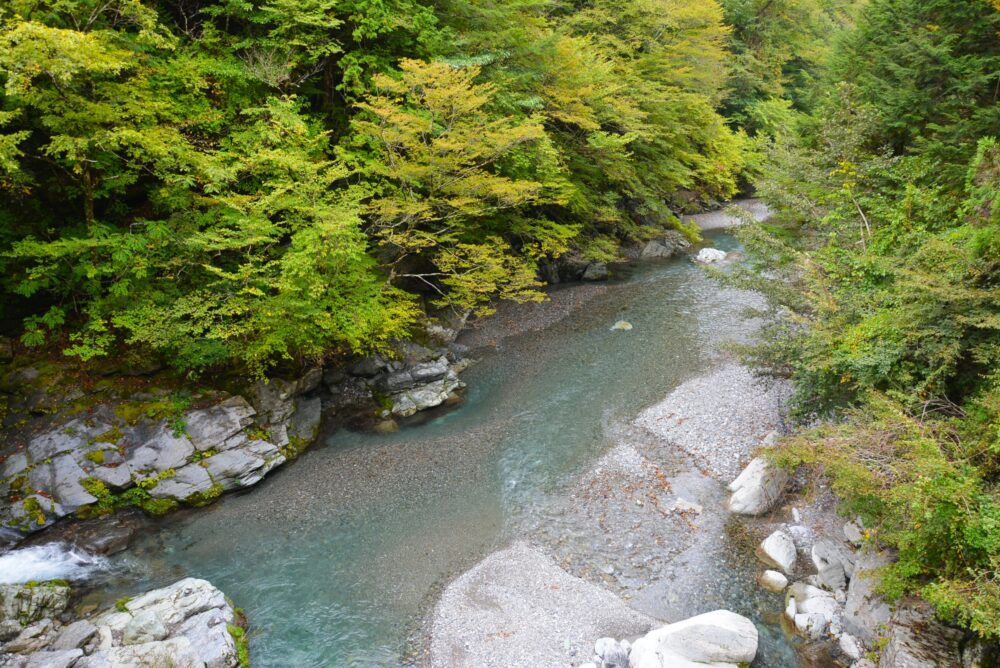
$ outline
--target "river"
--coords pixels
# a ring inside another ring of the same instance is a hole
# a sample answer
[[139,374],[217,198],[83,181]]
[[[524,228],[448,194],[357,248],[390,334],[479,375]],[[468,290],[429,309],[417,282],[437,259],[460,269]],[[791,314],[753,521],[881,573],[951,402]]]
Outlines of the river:
[[[187,575],[208,579],[244,608],[251,624],[251,653],[254,666],[396,666],[421,649],[421,624],[442,586],[490,552],[516,538],[529,538],[577,565],[606,560],[599,546],[588,547],[588,526],[570,510],[574,485],[621,437],[621,431],[643,408],[663,398],[676,386],[720,363],[720,341],[746,336],[745,294],[723,289],[686,258],[631,268],[606,285],[556,288],[551,306],[514,309],[524,332],[506,337],[500,327],[471,332],[465,339],[479,346],[473,355],[480,361],[462,375],[469,386],[462,405],[392,434],[354,433],[343,429],[324,434],[312,449],[246,493],[228,496],[211,507],[165,518],[117,560],[122,579],[106,592],[109,597],[163,585]],[[760,610],[781,610],[780,597],[761,594],[753,581],[753,556],[727,548],[719,535],[720,556],[696,566],[715,585],[699,599],[681,572],[635,599],[661,618],[725,605],[758,621],[764,637],[755,666],[795,666],[794,653],[776,626],[766,624]],[[707,233],[711,246],[737,249],[736,239],[721,230]],[[632,323],[632,331],[610,331],[612,324],[622,319]],[[721,511],[711,508],[716,531],[727,522]],[[713,495],[722,500],[722,484],[712,480]],[[666,590],[686,592],[682,606]]]

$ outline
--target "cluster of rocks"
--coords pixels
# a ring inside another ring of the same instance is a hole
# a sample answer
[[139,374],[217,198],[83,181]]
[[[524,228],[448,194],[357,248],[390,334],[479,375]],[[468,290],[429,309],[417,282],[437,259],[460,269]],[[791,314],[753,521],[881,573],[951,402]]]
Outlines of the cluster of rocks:
[[[904,601],[893,610],[874,590],[878,580],[878,570],[891,562],[891,555],[866,545],[856,552],[843,541],[824,538],[809,541],[810,532],[800,525],[793,525],[785,529],[778,529],[761,544],[758,553],[764,563],[779,568],[783,572],[767,571],[761,576],[761,584],[774,591],[785,591],[784,619],[795,632],[811,640],[828,640],[836,643],[840,655],[854,668],[874,668],[876,664],[872,659],[878,657],[878,665],[923,668],[961,664],[960,644],[963,634],[936,621],[928,605],[914,600]],[[802,574],[796,560],[800,552],[808,553],[814,572],[786,587],[784,577]],[[851,522],[845,528],[845,535],[858,535],[858,524]]]
[[582,665],[578,668],[698,668],[708,666],[715,668],[736,668],[750,664],[756,656],[758,644],[758,630],[748,618],[726,610],[717,610],[654,629],[631,643],[627,639],[618,641],[613,638],[601,638],[595,644],[593,661]]
[[[768,591],[785,592],[784,618],[790,629],[809,640],[835,642],[840,656],[854,668],[874,668],[873,656],[878,658],[878,665],[917,668],[962,665],[960,647],[961,633],[936,621],[930,607],[916,600],[904,601],[893,610],[876,592],[880,570],[892,562],[892,555],[864,543],[864,530],[859,518],[844,525],[842,539],[819,536],[801,523],[801,514],[792,508],[792,521],[777,528],[761,542],[757,549],[759,560],[772,569],[764,570],[758,577],[759,584]],[[759,456],[730,485],[729,509],[737,514],[760,515],[770,512],[781,498],[789,479],[788,472]]]
[[[539,263],[539,277],[544,283],[553,284],[581,281],[604,281],[611,277],[611,272],[605,262],[589,260],[576,253],[570,253],[555,259]],[[672,258],[690,249],[691,244],[679,231],[669,230],[641,244],[626,247],[621,250],[624,259],[630,261],[659,260]]]
[[7,668],[112,668],[120,667],[231,668],[239,667],[241,649],[245,652],[243,630],[239,627],[236,612],[223,593],[204,580],[188,578],[163,588],[154,590],[130,600],[122,600],[113,608],[75,620],[66,614],[71,592],[68,586],[48,583],[32,585],[0,585],[0,666]]
[[319,431],[321,402],[317,396],[305,396],[318,388],[322,375],[318,369],[293,382],[278,380],[256,384],[249,392],[252,401],[233,395],[207,407],[187,411],[171,419],[139,418],[131,422],[118,415],[112,405],[98,405],[88,414],[56,422],[28,440],[24,448],[7,456],[0,466],[0,525],[27,534],[48,526],[66,515],[85,515],[90,507],[114,507],[114,497],[137,487],[141,492],[134,499],[147,501],[148,508],[168,509],[171,503],[202,504],[229,490],[253,485],[312,440]]

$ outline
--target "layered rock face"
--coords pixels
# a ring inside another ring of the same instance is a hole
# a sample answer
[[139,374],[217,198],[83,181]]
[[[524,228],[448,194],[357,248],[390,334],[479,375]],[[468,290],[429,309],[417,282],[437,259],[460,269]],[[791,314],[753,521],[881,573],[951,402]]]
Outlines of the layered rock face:
[[[236,613],[222,592],[204,580],[186,578],[167,587],[151,591],[131,600],[121,601],[115,608],[88,618],[62,622],[57,618],[65,609],[69,599],[69,587],[7,585],[0,593],[6,603],[0,610],[0,625],[5,631],[4,642],[0,647],[0,666],[15,668],[99,668],[171,666],[175,668],[235,668],[240,665],[240,647],[244,633],[236,625]],[[27,603],[15,618],[9,617],[6,602],[11,598]]]
[[336,405],[364,402],[373,402],[383,406],[382,418],[405,418],[455,399],[458,391],[466,386],[457,375],[468,366],[468,361],[447,350],[439,348],[434,349],[410,343],[399,348],[400,359],[388,359],[379,355],[366,358],[344,369],[327,372],[324,379]]
[[112,406],[100,405],[88,415],[57,422],[31,439],[23,450],[7,457],[0,468],[0,525],[27,534],[43,528],[68,515],[100,514],[125,505],[137,505],[153,512],[167,510],[179,503],[201,505],[230,490],[253,485],[316,437],[320,421],[320,398],[303,396],[318,387],[322,375],[318,370],[293,384],[278,380],[253,387],[254,405],[241,396],[232,396],[207,407],[187,411],[169,420],[140,418],[132,422],[119,416]]

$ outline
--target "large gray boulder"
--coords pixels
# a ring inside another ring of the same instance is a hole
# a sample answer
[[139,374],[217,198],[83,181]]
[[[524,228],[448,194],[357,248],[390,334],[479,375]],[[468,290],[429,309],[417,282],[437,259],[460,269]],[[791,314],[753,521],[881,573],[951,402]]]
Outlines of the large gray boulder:
[[195,446],[187,435],[176,431],[165,423],[152,424],[142,423],[132,430],[130,440],[138,443],[136,447],[127,449],[125,457],[129,469],[140,478],[153,477],[170,469],[175,469],[184,465],[195,452]]
[[640,259],[662,259],[669,258],[690,247],[690,242],[681,234],[677,232],[667,232],[664,236],[650,240],[643,248],[640,254]]
[[653,630],[633,643],[630,655],[631,665],[635,668],[675,668],[711,666],[715,668],[736,668],[741,664],[748,664],[754,660],[758,646],[758,631],[750,620],[730,611],[717,610]]
[[80,418],[71,420],[32,439],[29,443],[27,449],[28,461],[33,462],[41,462],[58,454],[73,451],[90,442],[113,429],[113,425],[101,420],[85,420]]
[[34,467],[28,475],[29,484],[37,492],[43,492],[54,498],[66,514],[71,513],[83,506],[88,505],[97,501],[96,497],[87,492],[80,482],[88,477],[84,471],[69,454],[64,454],[42,462]]
[[[125,603],[122,610],[110,610],[92,620],[104,640],[96,646],[84,666],[194,666],[210,668],[233,668],[238,665],[238,652],[228,625],[234,623],[235,613],[222,592],[206,581],[193,578],[187,578],[166,587],[148,592]],[[173,656],[169,652],[178,652],[176,663],[156,663],[166,657]]]
[[573,658],[590,656],[595,638],[608,637],[620,638],[645,633],[656,621],[630,608],[614,595],[567,573],[542,552],[524,543],[516,543],[508,548],[492,554],[450,584],[445,590],[434,612],[431,629],[430,668],[508,668],[512,666],[566,666]]
[[223,489],[228,490],[250,486],[258,482],[274,468],[285,462],[285,455],[274,445],[265,441],[249,441],[241,447],[223,451],[201,461],[205,467],[214,484],[221,485]]
[[780,499],[789,478],[789,473],[763,457],[756,457],[747,466],[727,487],[732,494],[727,505],[732,513],[747,515],[760,515],[769,511]]
[[72,650],[81,647],[89,641],[97,631],[97,627],[90,621],[85,619],[76,621],[62,628],[48,648],[51,650]]
[[609,270],[606,264],[602,262],[591,262],[585,269],[581,278],[584,281],[602,281],[607,280],[610,276]]
[[847,588],[847,581],[854,573],[854,558],[852,552],[841,544],[828,539],[819,539],[811,549],[811,557],[818,574],[819,581],[826,587],[833,591],[841,590]]
[[672,257],[676,251],[673,247],[663,243],[662,240],[654,239],[647,242],[640,253],[640,258],[645,259],[663,259]]
[[308,370],[301,376],[294,380],[288,380],[277,378],[257,382],[250,390],[251,403],[256,411],[258,422],[263,425],[275,425],[286,423],[296,411],[295,399],[302,395],[313,391],[319,386],[323,378],[323,370],[317,366]]
[[303,443],[310,443],[317,438],[321,421],[322,409],[322,400],[318,397],[307,398],[300,397],[295,400],[295,411],[289,421],[287,432],[289,436],[298,440]]
[[206,467],[201,465],[201,461],[189,464],[177,469],[174,476],[162,479],[149,492],[153,498],[164,499],[186,500],[198,494],[205,494],[211,491],[215,484],[208,472]]

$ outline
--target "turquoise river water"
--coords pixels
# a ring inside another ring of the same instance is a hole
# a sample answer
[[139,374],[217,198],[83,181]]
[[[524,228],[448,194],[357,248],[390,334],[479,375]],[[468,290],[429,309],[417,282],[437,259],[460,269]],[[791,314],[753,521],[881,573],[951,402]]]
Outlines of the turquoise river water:
[[[210,508],[179,514],[156,525],[119,562],[125,584],[107,595],[164,584],[186,575],[208,578],[245,610],[251,624],[251,652],[254,666],[394,666],[410,662],[421,647],[422,620],[435,602],[436,593],[453,577],[510,540],[536,533],[579,476],[614,445],[613,425],[626,422],[682,382],[710,368],[719,359],[718,342],[743,334],[742,304],[686,258],[634,268],[607,285],[561,288],[554,301],[565,306],[566,316],[522,334],[495,337],[495,343],[474,352],[481,361],[462,375],[468,386],[463,404],[420,424],[386,435],[340,431],[328,433],[309,451],[244,494],[228,496]],[[754,583],[752,557],[704,567],[721,569],[718,588],[703,601],[687,601],[693,610],[727,606],[756,619],[763,633],[756,667],[797,666],[793,650],[778,629],[763,622],[762,609],[781,609],[780,599],[762,596]],[[734,237],[717,231],[708,235],[714,247],[736,249]],[[632,332],[608,331],[619,318],[633,323]],[[587,526],[565,528],[585,535]],[[532,319],[531,308],[517,311]]]

